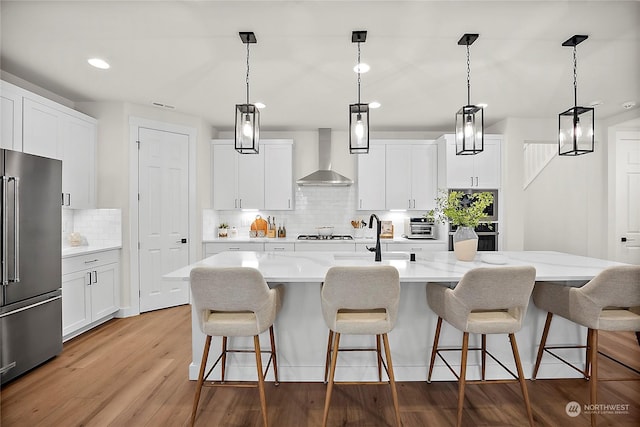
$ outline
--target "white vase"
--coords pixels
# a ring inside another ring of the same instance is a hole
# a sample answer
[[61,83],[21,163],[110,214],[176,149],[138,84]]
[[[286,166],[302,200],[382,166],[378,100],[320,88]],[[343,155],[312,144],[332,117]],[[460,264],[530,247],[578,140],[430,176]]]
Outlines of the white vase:
[[478,236],[472,227],[465,227],[459,226],[453,236],[453,241],[454,253],[457,259],[461,261],[472,261],[476,256],[478,245]]

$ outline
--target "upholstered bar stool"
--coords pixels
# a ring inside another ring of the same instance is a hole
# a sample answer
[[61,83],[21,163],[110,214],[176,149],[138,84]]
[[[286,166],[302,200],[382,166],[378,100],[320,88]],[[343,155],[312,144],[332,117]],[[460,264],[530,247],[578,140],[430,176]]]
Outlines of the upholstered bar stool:
[[[640,378],[598,378],[598,353],[639,374],[640,372],[608,355],[598,351],[598,331],[640,331],[640,266],[616,266],[607,268],[582,287],[572,287],[561,284],[542,282],[536,284],[533,293],[533,301],[536,306],[548,312],[537,356],[532,379],[536,379],[543,354],[545,351],[580,372],[586,379],[590,379],[590,403],[597,404],[597,381],[636,380]],[[587,346],[574,345],[576,346],[561,345],[547,346],[546,342],[553,314],[558,315],[587,328]],[[568,348],[586,348],[586,361],[584,371],[578,368],[550,350],[564,349]],[[591,411],[591,424],[596,425],[596,411]]]
[[[206,337],[192,410],[191,425],[194,425],[202,386],[234,386],[230,384],[224,384],[225,378],[226,356],[230,352],[255,353],[259,393],[264,427],[268,426],[264,379],[272,362],[276,386],[278,382],[278,376],[273,324],[280,308],[284,288],[280,285],[270,289],[258,269],[246,267],[213,268],[199,267],[192,270],[190,276],[191,289],[199,326]],[[212,336],[222,336],[222,351],[212,367],[205,373]],[[236,350],[227,348],[227,337],[249,337],[253,336],[254,350]],[[269,329],[271,346],[270,351],[263,351],[270,354],[265,372],[263,372],[259,334]],[[221,375],[220,382],[205,383],[218,362],[221,362]]]
[[[355,266],[351,267],[331,267],[326,274],[321,293],[322,312],[329,331],[326,361],[330,367],[323,419],[323,427],[327,425],[330,404],[338,355],[339,351],[376,351],[379,381],[368,384],[386,384],[381,379],[381,364],[385,368],[389,381],[395,413],[396,425],[401,425],[396,387],[391,356],[387,334],[394,328],[397,319],[400,291],[399,274],[396,268],[391,266],[378,266],[366,267]],[[339,348],[341,334],[354,335],[374,335],[376,339],[376,348],[367,349]],[[383,341],[386,364],[382,359],[380,344],[380,337]],[[325,381],[328,372],[325,368]]]
[[[528,266],[512,267],[478,268],[468,271],[452,290],[442,283],[427,283],[427,295],[428,305],[438,316],[427,381],[430,383],[436,356],[440,357],[459,381],[457,420],[458,427],[462,424],[465,384],[519,382],[522,392],[529,423],[533,426],[533,417],[516,341],[515,332],[521,329],[523,319],[526,313],[535,280],[535,268]],[[486,334],[508,334],[517,371],[516,375],[486,350]],[[442,323],[443,319],[463,333],[462,349],[442,349],[438,347]],[[481,350],[481,380],[466,381],[467,355],[469,350]],[[485,380],[485,374],[486,355],[488,355],[510,373],[516,379]],[[445,351],[461,351],[460,375],[456,373],[441,353]],[[481,348],[468,348],[469,333],[481,334]]]

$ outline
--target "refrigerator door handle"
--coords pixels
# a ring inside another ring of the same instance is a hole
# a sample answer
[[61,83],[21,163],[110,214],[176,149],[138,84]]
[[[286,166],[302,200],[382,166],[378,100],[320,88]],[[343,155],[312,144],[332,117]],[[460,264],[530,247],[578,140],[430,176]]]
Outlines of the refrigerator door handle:
[[7,207],[7,190],[9,178],[8,176],[1,176],[2,182],[2,216],[1,220],[2,224],[2,261],[1,259],[2,276],[1,278],[3,286],[8,285],[7,251],[8,242],[8,215],[6,207]]
[[62,297],[63,296],[59,295],[58,296],[52,297],[42,301],[23,307],[6,313],[0,314],[0,318],[1,318],[13,315],[20,312],[27,310],[58,300],[62,298]]
[[20,177],[12,177],[14,184],[14,231],[15,235],[14,238],[14,277],[13,282],[20,282],[20,268],[19,256],[20,252],[19,247],[20,237],[19,239],[20,231],[19,211],[20,201],[20,197],[19,196],[20,192],[19,187]]

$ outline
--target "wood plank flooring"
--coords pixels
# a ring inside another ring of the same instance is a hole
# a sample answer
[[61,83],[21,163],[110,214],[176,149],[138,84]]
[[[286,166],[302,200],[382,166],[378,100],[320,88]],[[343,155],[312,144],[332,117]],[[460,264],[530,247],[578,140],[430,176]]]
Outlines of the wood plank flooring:
[[[66,343],[62,354],[35,370],[5,386],[0,392],[0,423],[2,427],[25,426],[188,426],[195,384],[187,379],[188,366],[191,360],[191,327],[189,306],[182,306],[124,319],[115,319]],[[429,384],[422,382],[398,382],[401,416],[404,427],[439,426],[455,426],[457,384],[452,382],[436,382]],[[338,386],[334,389],[329,422],[333,426],[393,426],[393,409],[389,388],[385,386]],[[516,384],[468,385],[463,423],[469,426],[527,426],[520,390]],[[270,426],[281,427],[321,426],[325,387],[322,383],[283,383],[277,388],[270,382],[266,387]],[[565,412],[565,406],[569,401],[588,402],[588,384],[584,379],[527,381],[536,425],[545,426],[588,426],[590,418],[583,414],[571,419]],[[261,426],[260,407],[256,389],[204,388],[196,426]],[[640,382],[606,382],[599,386],[599,403],[629,404],[628,414],[600,415],[598,426],[640,426]],[[612,353],[624,356],[628,362],[640,368],[640,348],[634,334],[602,334],[600,339],[601,347]],[[612,363],[602,360],[601,376],[612,372]]]

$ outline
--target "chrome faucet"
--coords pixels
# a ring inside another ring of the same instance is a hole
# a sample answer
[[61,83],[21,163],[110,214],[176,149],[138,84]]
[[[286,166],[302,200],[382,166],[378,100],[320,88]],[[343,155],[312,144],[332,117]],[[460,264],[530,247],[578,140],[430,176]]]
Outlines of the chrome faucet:
[[371,252],[375,252],[375,262],[381,262],[381,250],[380,243],[381,227],[381,223],[379,219],[376,214],[371,214],[369,221],[369,229],[373,228],[373,221],[375,217],[377,223],[376,232],[376,244],[375,248],[371,248],[367,246],[365,247]]

